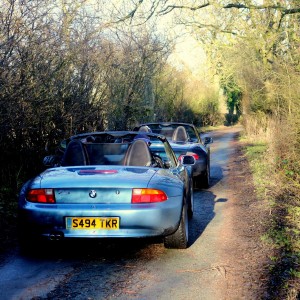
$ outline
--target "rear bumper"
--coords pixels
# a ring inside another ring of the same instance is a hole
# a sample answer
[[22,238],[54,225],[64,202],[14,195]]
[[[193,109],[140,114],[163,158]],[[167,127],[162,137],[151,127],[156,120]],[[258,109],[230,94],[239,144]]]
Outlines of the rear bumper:
[[[57,205],[45,208],[45,205],[30,205],[30,208],[23,208],[19,210],[19,227],[22,235],[45,237],[51,239],[74,238],[127,238],[153,237],[169,235],[174,232],[178,227],[181,215],[182,207],[182,201],[173,201],[169,200],[163,203],[155,204],[119,205],[115,208],[111,205],[98,205],[99,207],[91,209],[78,205],[68,205],[66,208],[65,205]],[[71,217],[120,217],[120,228],[115,230],[99,229],[66,229],[66,216]]]

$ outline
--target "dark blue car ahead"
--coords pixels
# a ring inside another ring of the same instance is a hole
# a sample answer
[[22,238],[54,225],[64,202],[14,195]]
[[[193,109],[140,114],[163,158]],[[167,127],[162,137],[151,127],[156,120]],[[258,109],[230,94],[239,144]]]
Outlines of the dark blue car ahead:
[[183,155],[192,155],[195,159],[195,163],[192,167],[192,175],[194,183],[194,187],[201,187],[208,188],[210,183],[210,149],[207,145],[213,142],[212,138],[206,137],[203,142],[196,128],[193,124],[176,122],[158,122],[154,123],[145,123],[135,127],[134,131],[151,132],[164,135],[168,139],[170,144],[178,159],[180,160]]

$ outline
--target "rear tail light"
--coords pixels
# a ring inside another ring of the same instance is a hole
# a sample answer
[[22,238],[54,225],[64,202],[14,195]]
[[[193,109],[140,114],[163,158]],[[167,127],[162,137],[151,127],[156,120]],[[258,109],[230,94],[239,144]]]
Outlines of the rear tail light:
[[28,191],[26,198],[29,202],[40,203],[55,203],[55,199],[54,190],[52,189],[32,189]]
[[188,152],[187,155],[192,156],[193,156],[195,160],[197,160],[201,157],[197,154],[192,152]]
[[[186,155],[193,156],[195,160],[198,160],[200,157],[198,154],[190,152],[189,152],[187,153],[186,154]],[[181,160],[182,159],[184,155],[182,155],[184,154],[180,155],[178,159]]]
[[133,189],[132,192],[132,198],[131,202],[134,203],[145,203],[162,202],[167,200],[168,199],[166,194],[163,191],[155,189]]
[[198,154],[194,153],[188,153],[188,155],[190,155],[194,157],[196,159],[194,160],[198,160],[200,157]]

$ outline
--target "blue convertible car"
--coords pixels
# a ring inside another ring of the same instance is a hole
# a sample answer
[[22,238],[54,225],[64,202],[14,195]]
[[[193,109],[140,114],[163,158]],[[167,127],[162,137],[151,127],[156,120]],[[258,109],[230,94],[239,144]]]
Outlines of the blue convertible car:
[[49,168],[39,175],[25,183],[20,192],[19,201],[20,240],[22,247],[38,238],[43,237],[50,240],[58,240],[68,238],[122,238],[163,237],[165,248],[186,248],[188,244],[188,220],[193,214],[193,190],[190,172],[191,165],[195,163],[194,157],[186,155],[179,161],[176,157],[166,138],[162,135],[143,132],[94,132],[73,136],[62,143],[63,153],[61,159],[51,155],[45,160]]

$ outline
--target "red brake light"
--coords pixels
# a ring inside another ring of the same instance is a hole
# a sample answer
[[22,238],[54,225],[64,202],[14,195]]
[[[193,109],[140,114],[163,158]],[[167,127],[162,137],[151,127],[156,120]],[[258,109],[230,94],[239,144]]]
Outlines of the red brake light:
[[200,158],[198,154],[194,153],[188,153],[188,155],[192,156],[196,159],[194,160],[198,160]]
[[179,161],[182,161],[184,154],[181,154],[178,158]]
[[26,198],[28,201],[38,203],[55,203],[55,199],[54,190],[52,189],[33,189],[28,191]]
[[81,170],[77,173],[80,175],[86,175],[103,174],[115,174],[119,172],[116,170],[98,170],[92,169],[94,170],[86,169],[85,170]]
[[[200,157],[198,154],[190,152],[187,152],[185,155],[193,156],[195,160],[198,160]],[[185,154],[181,154],[178,159],[180,160],[184,155]]]
[[144,188],[146,189],[133,189],[132,192],[132,198],[131,202],[134,203],[145,203],[162,202],[167,200],[168,199],[166,194],[163,191],[155,189],[150,189]]

